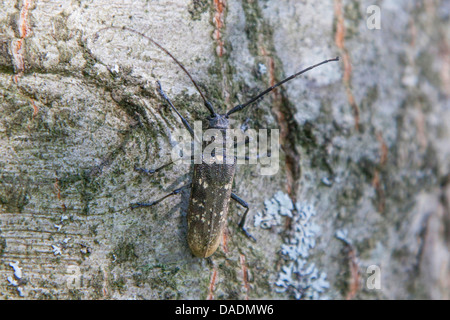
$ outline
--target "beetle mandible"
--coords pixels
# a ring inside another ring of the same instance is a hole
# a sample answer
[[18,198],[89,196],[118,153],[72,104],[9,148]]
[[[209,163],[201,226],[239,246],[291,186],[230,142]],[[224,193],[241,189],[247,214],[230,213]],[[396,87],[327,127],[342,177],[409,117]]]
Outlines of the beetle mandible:
[[[239,223],[239,227],[243,230],[248,237],[253,238],[244,228],[245,220],[249,211],[249,207],[247,203],[232,192],[231,188],[234,179],[236,164],[236,156],[228,163],[225,157],[221,163],[205,161],[202,157],[202,163],[194,164],[192,182],[189,184],[175,190],[156,201],[135,203],[131,204],[131,208],[146,207],[154,205],[173,195],[178,194],[187,187],[191,187],[191,191],[187,216],[188,228],[187,238],[190,249],[195,256],[205,258],[211,256],[217,249],[220,243],[225,226],[230,198],[244,207],[245,211]],[[110,26],[101,29],[96,33],[108,29],[116,29],[125,30],[143,37],[165,52],[187,75],[199,93],[210,114],[208,121],[208,129],[216,129],[221,131],[225,137],[226,130],[230,128],[229,116],[244,109],[277,87],[312,69],[332,61],[339,61],[339,57],[328,59],[295,73],[263,91],[243,104],[239,104],[224,114],[218,114],[202,92],[194,79],[182,64],[166,49],[148,36],[131,28]],[[178,116],[193,139],[194,131],[187,121],[179,112],[162,89],[158,80],[158,91],[161,96]],[[155,169],[150,170],[136,167],[135,170],[150,174],[156,173],[174,162],[172,162]]]

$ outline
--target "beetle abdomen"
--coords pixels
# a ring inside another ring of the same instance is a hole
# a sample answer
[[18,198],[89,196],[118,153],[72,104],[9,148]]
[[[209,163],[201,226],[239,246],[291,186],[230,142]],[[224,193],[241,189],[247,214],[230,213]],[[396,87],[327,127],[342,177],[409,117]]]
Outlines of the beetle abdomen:
[[203,162],[204,163],[194,165],[194,174],[193,176],[190,200],[187,217],[188,225],[188,243],[191,250],[196,256],[205,258],[213,254],[219,246],[227,216],[231,191],[235,170],[235,164],[210,164]]

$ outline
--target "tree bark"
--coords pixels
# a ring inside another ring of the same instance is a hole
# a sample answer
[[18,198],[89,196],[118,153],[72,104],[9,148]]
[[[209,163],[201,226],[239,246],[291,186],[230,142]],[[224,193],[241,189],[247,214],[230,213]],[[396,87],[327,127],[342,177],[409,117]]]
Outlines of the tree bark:
[[[449,299],[450,187],[450,34],[448,2],[444,1],[270,1],[255,0],[229,1],[60,1],[6,0],[0,11],[0,108],[0,298],[5,299],[286,299],[290,298],[371,299]],[[222,113],[299,70],[323,60],[340,56],[340,62],[327,64],[281,86],[256,104],[233,116],[233,127],[280,129],[280,170],[273,176],[259,175],[260,165],[240,165],[232,190],[251,205],[246,228],[258,241],[248,241],[237,225],[244,208],[231,201],[224,241],[210,260],[193,257],[186,242],[189,189],[152,207],[131,210],[130,203],[155,200],[190,181],[190,165],[175,165],[150,176],[136,171],[134,167],[157,168],[169,162],[175,129],[183,124],[156,92],[157,79],[178,110],[192,124],[209,116],[201,98],[184,72],[163,52],[143,37],[121,29],[102,29],[109,26],[125,26],[148,35],[171,52],[186,67],[216,109]]]

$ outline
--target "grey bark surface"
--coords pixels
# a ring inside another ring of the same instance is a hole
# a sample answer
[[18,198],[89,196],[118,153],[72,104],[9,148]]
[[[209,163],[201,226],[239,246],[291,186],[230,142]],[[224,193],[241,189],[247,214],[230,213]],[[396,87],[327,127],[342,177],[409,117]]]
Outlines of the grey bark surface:
[[[320,298],[343,299],[448,299],[450,294],[449,250],[450,238],[450,11],[448,1],[230,1],[6,1],[0,6],[0,299],[257,299]],[[218,110],[223,113],[288,75],[327,58],[341,57],[341,62],[326,65],[292,81],[234,117],[233,127],[279,128],[281,147],[280,171],[274,176],[259,176],[258,166],[242,165],[237,169],[233,191],[251,205],[247,229],[258,241],[250,242],[237,227],[242,207],[231,202],[225,240],[210,260],[193,257],[186,243],[188,190],[153,207],[130,210],[130,202],[155,200],[189,181],[189,165],[174,166],[149,177],[133,170],[135,166],[153,169],[169,162],[174,130],[183,126],[157,93],[155,81],[160,80],[165,91],[190,124],[209,115],[190,80],[167,56],[143,38],[121,30],[96,31],[111,25],[129,27],[151,36],[181,60]],[[292,237],[301,206],[314,211],[313,224],[320,227],[304,256],[290,260],[282,249]],[[296,207],[290,217],[283,216],[269,228],[259,228],[254,217],[269,210],[270,201],[281,190]],[[309,287],[306,282],[314,280],[311,272],[287,274],[305,262],[320,273],[322,283]],[[368,29],[368,6],[377,5],[381,10],[381,29]],[[381,289],[370,289],[368,267],[379,266]],[[285,276],[286,289],[276,285]]]

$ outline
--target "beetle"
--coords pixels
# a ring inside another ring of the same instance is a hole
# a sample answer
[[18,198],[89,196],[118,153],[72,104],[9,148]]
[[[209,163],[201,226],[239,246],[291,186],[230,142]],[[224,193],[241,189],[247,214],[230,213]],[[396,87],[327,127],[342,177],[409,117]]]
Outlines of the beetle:
[[[192,182],[189,184],[175,190],[163,197],[155,201],[133,203],[129,206],[133,209],[152,206],[173,195],[179,194],[183,189],[191,187],[187,218],[188,225],[187,240],[192,253],[198,257],[206,258],[212,255],[217,249],[221,241],[226,222],[230,198],[244,207],[245,211],[238,225],[250,239],[254,239],[244,228],[245,221],[249,210],[248,204],[231,191],[236,167],[236,156],[230,162],[224,157],[222,164],[215,161],[206,161],[202,155],[201,163],[194,163]],[[226,130],[230,128],[229,116],[244,109],[274,89],[304,73],[321,65],[334,61],[339,61],[339,57],[322,61],[298,72],[288,77],[263,91],[243,104],[239,104],[224,114],[217,113],[212,105],[206,98],[193,78],[183,65],[170,52],[147,35],[127,27],[119,27],[111,26],[98,30],[115,29],[125,30],[143,37],[152,43],[172,58],[175,63],[185,72],[199,93],[209,113],[207,129],[217,129],[225,135]],[[194,139],[194,131],[187,121],[179,112],[162,89],[161,84],[157,80],[158,91],[161,96],[178,116],[190,134]],[[149,175],[157,172],[173,163],[172,162],[155,169],[134,168]],[[216,160],[213,154],[212,160]]]

